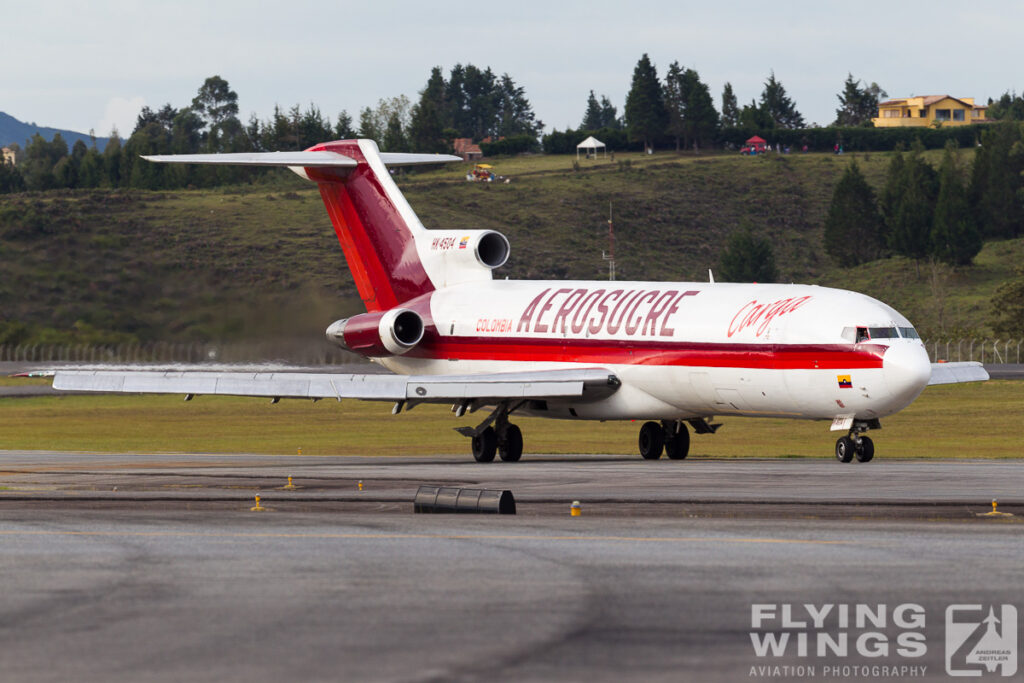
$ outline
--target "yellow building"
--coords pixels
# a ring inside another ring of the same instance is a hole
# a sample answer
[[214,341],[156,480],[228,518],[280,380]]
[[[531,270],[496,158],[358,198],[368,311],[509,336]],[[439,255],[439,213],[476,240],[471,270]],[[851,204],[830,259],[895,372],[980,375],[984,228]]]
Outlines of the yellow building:
[[947,95],[933,95],[889,100],[879,104],[878,117],[871,120],[876,127],[920,127],[956,125],[964,125],[987,122],[986,115],[987,105],[975,105],[973,98],[957,98]]
[[15,151],[6,147],[2,147],[2,162],[11,164],[13,166],[16,162],[16,158]]

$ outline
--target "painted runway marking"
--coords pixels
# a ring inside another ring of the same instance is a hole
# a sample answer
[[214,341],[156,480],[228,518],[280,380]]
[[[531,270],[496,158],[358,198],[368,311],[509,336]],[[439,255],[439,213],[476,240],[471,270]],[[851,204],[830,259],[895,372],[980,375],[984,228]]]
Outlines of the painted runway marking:
[[306,533],[242,532],[221,533],[213,532],[143,532],[32,530],[0,530],[0,536],[72,536],[95,537],[149,537],[248,538],[317,539],[415,540],[521,540],[544,541],[598,541],[664,543],[698,543],[702,542],[770,544],[851,545],[855,542],[812,539],[732,538],[708,537],[676,537],[610,536],[581,535],[575,536],[557,535],[493,534],[428,534],[376,533],[372,534],[350,533]]

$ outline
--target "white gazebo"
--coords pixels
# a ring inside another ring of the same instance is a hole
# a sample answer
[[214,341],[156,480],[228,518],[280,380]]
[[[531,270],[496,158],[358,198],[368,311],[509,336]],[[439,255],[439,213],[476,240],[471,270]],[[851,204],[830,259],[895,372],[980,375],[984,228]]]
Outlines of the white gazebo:
[[590,136],[577,145],[577,161],[579,158],[580,150],[583,149],[588,157],[592,154],[596,157],[599,147],[606,157],[607,155],[606,145],[592,136]]

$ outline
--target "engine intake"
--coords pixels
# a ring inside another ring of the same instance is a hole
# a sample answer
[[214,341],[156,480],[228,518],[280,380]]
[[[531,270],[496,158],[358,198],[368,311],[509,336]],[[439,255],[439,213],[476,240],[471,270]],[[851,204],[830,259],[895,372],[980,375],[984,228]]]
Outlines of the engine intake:
[[368,357],[378,357],[404,354],[418,344],[424,336],[425,326],[419,314],[409,309],[398,308],[383,312],[367,313],[336,321],[327,328],[326,333],[329,341],[343,348]]

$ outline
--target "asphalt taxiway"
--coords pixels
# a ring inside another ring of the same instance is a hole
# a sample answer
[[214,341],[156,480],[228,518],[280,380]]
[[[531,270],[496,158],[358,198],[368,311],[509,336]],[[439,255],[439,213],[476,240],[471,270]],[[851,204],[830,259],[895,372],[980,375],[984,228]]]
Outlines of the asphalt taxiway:
[[[345,458],[239,455],[103,455],[0,451],[0,668],[4,680],[239,681],[276,679],[370,681],[529,680],[751,680],[752,666],[809,664],[791,652],[759,659],[750,642],[753,603],[915,603],[927,611],[927,653],[909,663],[925,669],[921,680],[944,679],[943,616],[949,603],[1015,603],[1020,596],[1024,462],[878,461],[862,465],[813,460],[645,462],[633,457],[528,456],[522,463],[477,465],[463,456],[427,458]],[[413,515],[412,496],[421,483],[512,489],[519,505],[516,516]],[[981,518],[992,498],[1015,517]],[[831,664],[876,664],[880,661],[853,655]],[[583,516],[569,517],[570,501],[581,501]],[[268,511],[250,512],[256,493]],[[298,490],[282,490],[290,474]]]

